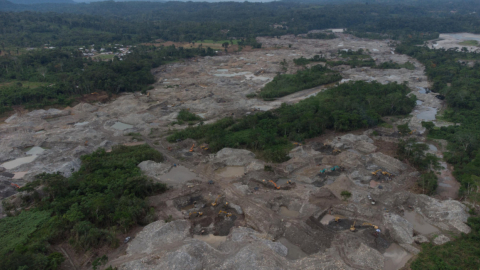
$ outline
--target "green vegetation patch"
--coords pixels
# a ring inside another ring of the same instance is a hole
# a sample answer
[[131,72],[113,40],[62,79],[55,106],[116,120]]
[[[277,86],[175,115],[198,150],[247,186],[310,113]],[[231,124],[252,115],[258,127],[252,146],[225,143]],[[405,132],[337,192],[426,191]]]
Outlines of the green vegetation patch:
[[403,84],[392,83],[384,85],[376,82],[370,83],[359,81],[344,84],[324,91],[315,96],[311,97],[293,105],[284,104],[276,110],[249,115],[239,119],[225,118],[214,123],[195,127],[190,127],[184,130],[176,132],[167,138],[169,142],[190,138],[208,143],[211,150],[216,151],[226,147],[251,149],[267,160],[278,162],[284,161],[289,150],[292,146],[291,141],[299,142],[322,134],[325,129],[334,129],[340,131],[345,131],[374,126],[382,122],[381,117],[388,115],[409,114],[415,105],[415,96],[407,97],[409,90],[407,86]]
[[410,266],[412,270],[430,270],[438,269],[453,270],[476,269],[480,269],[480,218],[477,216],[469,218],[467,224],[472,228],[472,232],[468,235],[462,234],[462,237],[456,239],[443,245],[435,246],[429,243],[422,246],[422,250]]
[[310,33],[305,36],[309,39],[335,39],[336,37],[337,36],[333,33]]
[[463,41],[459,43],[459,45],[470,46],[478,46],[479,44],[480,43],[476,40],[465,40],[467,41]]
[[0,241],[3,243],[0,247],[0,256],[5,256],[9,252],[13,250],[17,247],[21,247],[26,245],[29,241],[31,235],[48,220],[49,220],[52,214],[48,211],[24,211],[17,216],[0,219]]
[[303,90],[315,87],[320,85],[327,84],[339,81],[342,79],[341,75],[321,65],[317,65],[307,69],[298,71],[296,74],[286,74],[276,75],[272,82],[267,83],[263,89],[259,92],[259,96],[263,98],[275,98],[284,96]]
[[[44,173],[36,176],[36,180],[27,185],[20,190],[28,192],[22,198],[29,211],[23,210],[19,215],[0,220],[0,240],[5,241],[1,249],[0,269],[10,270],[27,269],[56,269],[63,259],[61,254],[53,253],[49,246],[67,240],[76,250],[86,250],[104,245],[118,246],[117,234],[124,233],[136,224],[145,225],[154,220],[154,215],[147,205],[145,199],[149,195],[165,191],[166,185],[154,182],[142,175],[137,165],[142,161],[151,160],[158,162],[163,161],[163,155],[147,145],[131,146],[115,146],[108,154],[104,149],[100,149],[91,154],[81,157],[82,165],[78,172],[74,172],[71,177],[66,178],[60,174],[48,174]],[[39,186],[43,187],[42,198],[36,190]]]
[[185,109],[182,109],[179,113],[177,117],[177,120],[180,121],[190,122],[195,121],[201,121],[202,119],[201,117]]
[[297,58],[293,60],[294,64],[298,66],[304,66],[312,62],[327,62],[327,61],[324,57],[319,55],[315,55],[314,57],[308,59],[303,57]]

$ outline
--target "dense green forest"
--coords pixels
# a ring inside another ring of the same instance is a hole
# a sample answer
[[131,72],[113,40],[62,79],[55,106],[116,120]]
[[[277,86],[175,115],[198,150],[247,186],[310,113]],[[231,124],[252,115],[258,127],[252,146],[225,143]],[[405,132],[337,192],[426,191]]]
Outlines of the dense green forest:
[[328,89],[314,96],[293,105],[282,104],[280,108],[272,111],[259,113],[238,119],[226,118],[212,124],[202,125],[175,132],[167,138],[170,142],[190,138],[208,143],[211,150],[217,151],[225,147],[240,148],[247,148],[258,152],[264,159],[277,162],[286,160],[288,151],[291,146],[291,141],[300,141],[320,135],[326,129],[334,129],[340,131],[345,131],[374,126],[381,122],[381,117],[388,115],[404,115],[410,113],[415,105],[415,97],[405,97],[409,91],[407,85],[392,83],[385,85],[376,82],[370,83],[360,81],[342,84],[336,87]]
[[288,95],[302,90],[311,88],[322,85],[340,81],[343,78],[338,73],[320,65],[316,65],[308,69],[300,70],[294,74],[279,74],[260,91],[259,96],[266,99],[280,97]]
[[[117,2],[109,1],[87,4],[70,5],[66,4],[15,5],[3,0],[0,5],[0,24],[2,42],[8,47],[23,47],[48,45],[57,46],[84,45],[110,43],[135,44],[160,39],[175,41],[189,41],[211,39],[223,40],[237,37],[276,36],[286,34],[301,34],[313,29],[338,28],[346,28],[360,35],[370,32],[379,33],[387,37],[398,39],[418,34],[445,32],[480,32],[480,23],[478,5],[468,1],[456,1],[461,3],[455,8],[447,1],[436,3],[429,1],[425,3],[403,3],[399,2],[387,4],[366,3],[351,3],[347,5],[326,4],[324,5],[288,2],[253,3],[246,2],[242,3],[230,2],[213,3],[199,2],[168,2],[164,3],[146,2]],[[275,28],[271,26],[276,23],[281,23],[288,28]],[[455,14],[450,13],[452,9],[457,10]]]
[[[193,48],[189,49],[170,47],[138,46],[130,49],[131,53],[123,57],[122,61],[115,57],[113,61],[95,61],[84,57],[80,51],[75,49],[45,49],[33,50],[27,53],[16,56],[5,56],[0,58],[0,82],[5,84],[0,93],[0,113],[10,110],[12,105],[24,105],[28,108],[53,105],[68,105],[79,95],[92,93],[98,91],[105,91],[110,94],[117,94],[123,92],[129,92],[146,90],[148,85],[154,83],[154,78],[150,70],[164,63],[180,59],[198,56],[216,55],[211,48]],[[37,82],[34,88],[28,82]]]
[[41,174],[36,176],[36,180],[21,188],[28,193],[22,196],[22,208],[30,210],[17,213],[16,207],[4,201],[3,206],[10,216],[0,220],[0,239],[3,244],[0,249],[0,269],[5,270],[30,269],[28,270],[56,269],[64,259],[62,254],[53,252],[51,245],[66,240],[77,250],[85,250],[107,244],[113,246],[118,246],[117,234],[124,233],[136,224],[146,225],[156,218],[144,200],[146,196],[166,191],[166,185],[153,182],[141,174],[138,164],[144,160],[163,161],[163,155],[146,145],[131,147],[121,146],[115,147],[109,154],[102,148],[89,155],[82,156],[82,166],[78,172],[74,172],[68,179],[59,174]]

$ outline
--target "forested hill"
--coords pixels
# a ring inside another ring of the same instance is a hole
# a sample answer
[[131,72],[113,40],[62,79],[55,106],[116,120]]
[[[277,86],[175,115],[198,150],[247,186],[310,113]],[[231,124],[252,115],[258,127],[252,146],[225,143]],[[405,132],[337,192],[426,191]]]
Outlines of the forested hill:
[[[348,7],[340,5],[329,5],[317,6],[304,4],[280,2],[262,3],[245,3],[226,2],[220,3],[168,2],[164,3],[152,2],[102,2],[87,4],[54,4],[16,5],[3,0],[0,4],[0,10],[8,11],[25,10],[33,10],[42,12],[23,11],[19,12],[0,12],[0,37],[5,47],[36,47],[48,44],[55,46],[70,46],[111,43],[133,44],[152,41],[158,39],[188,42],[209,39],[252,38],[258,36],[277,36],[287,34],[301,34],[313,29],[344,28],[357,32],[376,32],[394,39],[427,32],[465,32],[480,33],[480,13],[464,12],[451,13],[447,5],[434,5],[421,8],[411,5],[349,4]],[[470,11],[477,10],[478,5],[470,6]],[[274,28],[272,24],[280,24],[284,27]]]

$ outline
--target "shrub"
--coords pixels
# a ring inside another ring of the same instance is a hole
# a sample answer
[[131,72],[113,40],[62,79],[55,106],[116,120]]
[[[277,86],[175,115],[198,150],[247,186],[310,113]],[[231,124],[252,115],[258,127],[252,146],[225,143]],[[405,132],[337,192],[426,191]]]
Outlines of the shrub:
[[344,201],[345,199],[345,201],[348,200],[351,196],[352,194],[348,191],[345,190],[340,193],[342,194],[340,194]]

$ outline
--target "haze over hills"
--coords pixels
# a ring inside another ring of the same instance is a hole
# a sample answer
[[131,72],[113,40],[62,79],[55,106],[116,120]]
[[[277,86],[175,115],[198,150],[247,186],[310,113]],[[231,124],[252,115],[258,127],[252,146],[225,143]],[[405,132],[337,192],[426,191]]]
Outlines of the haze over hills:
[[0,0],[0,244],[0,270],[76,270],[293,269],[415,269],[480,269],[480,61],[480,18],[478,0],[294,0],[272,1],[144,1]]

